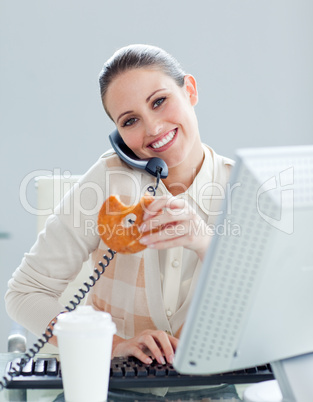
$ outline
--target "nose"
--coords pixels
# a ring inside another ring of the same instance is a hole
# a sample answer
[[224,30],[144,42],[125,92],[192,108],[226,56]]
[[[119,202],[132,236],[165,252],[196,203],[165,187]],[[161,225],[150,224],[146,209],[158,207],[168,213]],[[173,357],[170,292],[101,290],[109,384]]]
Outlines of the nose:
[[151,136],[156,136],[162,133],[163,128],[163,124],[162,123],[159,119],[155,118],[150,118],[148,119],[147,119],[145,124],[146,128],[146,135]]

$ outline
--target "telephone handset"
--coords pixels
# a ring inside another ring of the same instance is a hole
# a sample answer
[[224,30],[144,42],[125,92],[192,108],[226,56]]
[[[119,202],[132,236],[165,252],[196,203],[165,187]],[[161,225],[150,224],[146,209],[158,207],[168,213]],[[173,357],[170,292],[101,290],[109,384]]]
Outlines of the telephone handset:
[[[138,158],[131,149],[127,147],[117,130],[108,135],[113,148],[121,159],[131,166],[137,168],[145,170],[150,174],[157,178],[156,187],[149,186],[148,191],[153,192],[154,196],[158,186],[160,178],[166,178],[168,175],[168,168],[165,162],[161,158],[142,159]],[[100,261],[98,264],[100,268],[94,268],[94,274],[89,277],[91,283],[84,282],[83,284],[85,288],[82,287],[77,290],[81,293],[73,296],[73,300],[69,300],[69,305],[64,308],[69,312],[75,310],[76,308],[85,297],[90,290],[96,283],[104,272],[106,268],[114,257],[115,251],[107,249],[111,256],[103,255],[104,262]],[[53,335],[53,330],[48,326],[46,330],[33,346],[24,354],[19,363],[17,363],[18,368],[13,367],[11,371],[7,373],[11,378],[18,372],[23,369],[26,365],[40,350],[49,340]],[[11,379],[4,376],[0,382],[0,391],[8,385]],[[56,321],[51,323],[52,329],[56,322]]]
[[159,174],[161,179],[167,178],[168,174],[168,168],[165,162],[161,158],[155,157],[148,159],[142,159],[138,158],[135,154],[125,143],[117,130],[115,130],[109,135],[109,139],[113,148],[119,157],[127,164],[133,167],[140,169],[145,170],[150,174],[156,177],[158,177]]

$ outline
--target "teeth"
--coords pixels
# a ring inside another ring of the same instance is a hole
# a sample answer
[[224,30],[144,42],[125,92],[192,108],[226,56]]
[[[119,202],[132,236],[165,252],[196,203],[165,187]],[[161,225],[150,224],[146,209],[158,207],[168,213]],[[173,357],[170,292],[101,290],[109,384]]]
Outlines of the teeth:
[[159,148],[165,145],[173,139],[176,133],[175,129],[174,131],[172,131],[164,138],[162,140],[152,144],[151,146],[155,149]]

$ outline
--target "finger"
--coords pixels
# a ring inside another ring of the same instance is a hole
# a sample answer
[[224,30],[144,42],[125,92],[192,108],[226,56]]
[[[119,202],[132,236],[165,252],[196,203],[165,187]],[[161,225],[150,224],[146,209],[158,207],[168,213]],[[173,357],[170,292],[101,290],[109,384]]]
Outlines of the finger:
[[189,222],[197,220],[197,216],[195,212],[191,209],[187,207],[182,208],[172,209],[164,209],[162,213],[161,213],[156,216],[151,217],[142,223],[139,229],[142,233],[156,229],[169,224],[176,224],[181,221],[185,221]]
[[179,339],[174,337],[174,336],[169,335],[169,339],[171,343],[173,349],[173,353],[168,356],[166,356],[167,361],[171,364],[174,362],[175,353],[178,345]]
[[191,247],[190,246],[190,242],[186,241],[186,239],[183,235],[182,237],[164,241],[157,242],[149,244],[146,244],[148,248],[159,250],[165,249],[169,248],[180,247],[180,246],[185,247],[188,245],[191,250],[193,248]]
[[144,338],[140,340],[140,343],[145,346],[149,349],[153,357],[161,364],[165,364],[165,362],[162,351],[156,342],[153,336],[151,335],[146,335],[141,338]]
[[178,345],[179,339],[171,335],[168,335],[170,341],[172,345],[174,353],[176,350]]
[[149,219],[150,217],[154,216],[162,211],[166,204],[168,197],[166,196],[160,196],[162,197],[155,198],[155,200],[145,208],[145,212],[143,216],[143,220]]
[[195,251],[201,260],[202,262],[212,239],[212,235],[200,236],[196,237],[188,234],[180,237],[171,238],[171,239],[167,238],[166,240],[154,242],[150,244],[148,238],[146,243],[143,243],[149,248],[158,250],[177,247],[184,247]]
[[151,203],[146,209],[143,218],[144,221],[147,220],[152,217],[163,212],[165,211],[163,210],[168,210],[180,208],[184,208],[186,205],[186,201],[182,199],[177,199],[176,197],[162,196],[161,196]]
[[146,354],[138,347],[134,347],[129,355],[132,356],[133,356],[142,362],[146,364],[150,364],[152,363],[152,359]]
[[188,241],[190,241],[189,237],[190,231],[190,223],[185,221],[184,222],[180,222],[173,224],[168,224],[163,227],[163,229],[153,233],[144,236],[139,240],[141,244],[148,245],[156,244],[157,243],[164,242],[172,240],[188,235]]
[[182,208],[178,208],[174,210],[173,209],[169,210],[164,210],[162,214],[156,216],[151,218],[143,223],[140,229],[142,232],[144,228],[151,230],[159,227],[163,225],[172,224],[173,224],[179,221],[187,221],[194,220],[195,218],[195,214],[187,208],[181,209]]
[[166,358],[167,362],[172,363],[173,363],[174,358],[174,354],[177,344],[175,341],[170,338],[176,339],[175,338],[170,336],[166,333],[162,331],[158,337],[158,341]]

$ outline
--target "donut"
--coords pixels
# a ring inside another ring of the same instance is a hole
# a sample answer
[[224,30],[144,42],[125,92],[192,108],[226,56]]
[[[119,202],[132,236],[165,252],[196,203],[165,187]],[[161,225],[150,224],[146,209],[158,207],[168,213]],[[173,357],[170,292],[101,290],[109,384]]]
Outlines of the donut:
[[115,195],[110,195],[103,204],[99,212],[98,219],[98,231],[100,237],[106,245],[114,251],[125,254],[132,254],[143,250],[147,247],[138,241],[144,235],[138,230],[143,221],[143,216],[146,208],[155,198],[149,195],[144,195],[136,205],[126,205],[120,201],[119,197]]

